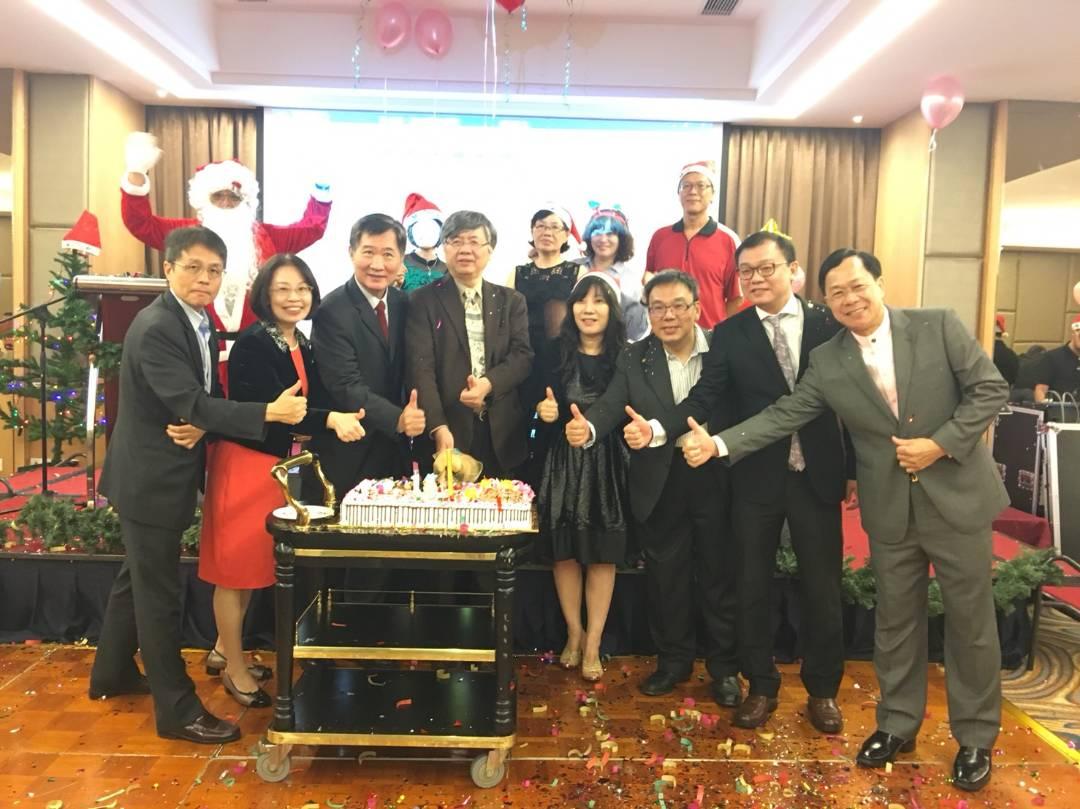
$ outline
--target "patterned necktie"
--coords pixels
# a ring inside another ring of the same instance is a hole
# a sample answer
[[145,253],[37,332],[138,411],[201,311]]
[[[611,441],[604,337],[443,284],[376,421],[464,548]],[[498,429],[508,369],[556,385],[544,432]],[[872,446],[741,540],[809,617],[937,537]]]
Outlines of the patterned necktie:
[[[772,346],[781,370],[787,383],[789,390],[793,390],[795,385],[795,370],[789,346],[781,327],[781,314],[767,316],[764,320],[772,326]],[[792,435],[792,437],[788,461],[788,468],[799,472],[805,470],[805,461],[797,433]]]
[[384,338],[388,339],[388,335],[389,335],[385,301],[381,300],[376,304],[375,309],[380,329]]
[[198,328],[200,352],[203,362],[204,388],[207,393],[211,393],[211,354],[209,342],[211,330],[209,319],[204,312]]
[[481,294],[476,290],[467,290],[462,292],[462,297],[467,335],[470,351],[470,360],[472,375],[478,378],[483,377],[486,371],[485,362],[485,351],[483,318]]

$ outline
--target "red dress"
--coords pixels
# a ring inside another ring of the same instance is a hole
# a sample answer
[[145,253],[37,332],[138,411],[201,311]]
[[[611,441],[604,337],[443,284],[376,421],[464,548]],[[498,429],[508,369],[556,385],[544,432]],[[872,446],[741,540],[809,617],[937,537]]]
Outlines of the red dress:
[[[207,582],[230,589],[257,589],[275,584],[273,548],[272,538],[265,529],[265,518],[270,511],[286,503],[279,485],[270,473],[272,466],[281,459],[222,438],[207,447],[207,479],[200,539],[199,577]],[[308,383],[300,348],[291,349],[290,356],[300,381],[303,395],[308,394]]]

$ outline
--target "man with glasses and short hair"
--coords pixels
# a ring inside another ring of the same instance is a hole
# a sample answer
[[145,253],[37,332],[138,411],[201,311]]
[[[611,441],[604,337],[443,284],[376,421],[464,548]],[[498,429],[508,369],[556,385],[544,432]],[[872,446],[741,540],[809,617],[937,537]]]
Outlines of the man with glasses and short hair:
[[[646,563],[650,631],[658,651],[656,671],[639,684],[640,691],[653,697],[669,693],[691,676],[696,653],[696,607],[702,615],[707,669],[713,679],[712,692],[718,704],[734,708],[741,699],[736,652],[734,567],[729,550],[727,472],[719,463],[692,470],[672,443],[631,454],[629,473],[631,505]],[[652,334],[621,351],[609,389],[589,408],[587,421],[582,415],[567,422],[566,435],[571,446],[583,447],[632,418],[627,430],[642,420],[641,414],[656,416],[671,409],[685,398],[700,376],[703,359],[708,350],[709,334],[696,325],[700,307],[697,282],[680,270],[665,270],[651,277],[644,291]],[[712,424],[730,423],[718,413]]]
[[[300,382],[285,390],[270,404],[224,400],[216,372],[218,344],[207,309],[218,293],[225,272],[227,251],[223,240],[211,230],[200,226],[174,229],[165,238],[164,273],[170,289],[136,315],[124,339],[120,376],[119,412],[102,471],[100,489],[118,513],[127,556],[112,586],[90,677],[89,695],[93,700],[128,694],[152,694],[158,735],[211,745],[239,739],[238,725],[212,716],[199,700],[180,653],[181,586],[178,574],[181,535],[193,520],[198,491],[204,483],[207,431],[243,439],[262,440],[267,422],[298,424],[306,414],[306,399],[298,394]],[[140,649],[146,677],[140,673],[133,656]]]
[[698,324],[709,329],[741,309],[742,297],[734,257],[739,242],[738,235],[712,218],[709,212],[717,189],[718,177],[713,161],[697,161],[684,166],[680,173],[678,193],[684,216],[673,225],[658,229],[653,235],[647,251],[645,268],[646,276],[663,268],[676,268],[684,271],[697,281],[700,291]]
[[[738,563],[738,617],[740,666],[749,683],[749,693],[732,718],[736,727],[755,728],[765,723],[777,706],[781,677],[773,661],[770,598],[774,580],[776,554],[785,520],[790,528],[792,545],[798,561],[801,614],[802,681],[808,693],[807,714],[812,725],[825,735],[842,731],[842,716],[835,699],[843,674],[844,656],[840,585],[842,566],[841,502],[847,494],[846,482],[854,477],[854,458],[847,459],[835,414],[826,410],[792,437],[788,435],[753,454],[731,470],[734,531]],[[667,435],[685,432],[688,417],[703,421],[720,402],[728,402],[735,422],[749,418],[790,392],[807,367],[809,352],[832,337],[841,328],[825,309],[803,302],[792,290],[792,277],[798,266],[794,244],[781,234],[761,230],[747,237],[735,252],[742,289],[755,305],[718,326],[701,380],[680,407],[662,414],[631,441],[654,446],[665,443]]]
[[459,211],[450,215],[443,224],[442,237],[448,275],[412,293],[406,328],[407,363],[405,372],[409,385],[419,391],[419,402],[427,415],[427,426],[437,453],[456,448],[478,459],[484,466],[485,476],[508,477],[527,459],[526,417],[517,389],[528,378],[534,355],[529,341],[526,302],[520,292],[482,280],[498,238],[487,216],[475,211]]

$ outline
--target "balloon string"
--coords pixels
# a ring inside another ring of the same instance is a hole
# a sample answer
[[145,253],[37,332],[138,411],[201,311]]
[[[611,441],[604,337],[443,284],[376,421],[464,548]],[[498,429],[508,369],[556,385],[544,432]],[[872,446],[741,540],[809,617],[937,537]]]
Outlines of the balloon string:
[[936,150],[937,146],[936,135],[938,130],[935,127],[931,132],[928,151],[932,153]]
[[360,59],[364,37],[364,25],[367,9],[371,0],[365,0],[359,10],[356,33],[352,53],[353,81],[353,89],[358,89],[361,76],[361,64]]
[[492,118],[496,117],[496,107],[498,99],[498,78],[499,74],[498,59],[498,40],[496,27],[495,10],[495,3],[490,4],[490,22],[492,57],[492,81],[490,102],[491,106],[490,114]]
[[510,61],[510,39],[509,35],[510,25],[510,14],[504,16],[503,27],[503,71],[504,99],[509,102],[510,94],[510,82],[511,78]]
[[482,97],[486,98],[487,92],[488,64],[488,57],[490,38],[490,27],[491,13],[496,0],[489,0],[487,13],[485,15],[483,57],[482,90]]
[[567,29],[565,51],[566,49],[566,58],[564,70],[564,77],[563,98],[564,104],[568,103],[571,78],[572,50],[573,42],[574,4],[573,0],[566,0],[569,11],[569,16],[567,22]]

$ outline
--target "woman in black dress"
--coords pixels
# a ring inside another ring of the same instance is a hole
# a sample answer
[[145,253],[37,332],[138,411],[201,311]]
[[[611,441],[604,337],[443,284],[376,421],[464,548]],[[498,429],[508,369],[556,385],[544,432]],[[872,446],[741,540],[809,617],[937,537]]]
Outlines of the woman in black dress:
[[[546,378],[559,362],[557,354],[553,356],[548,350],[567,316],[567,300],[583,268],[578,262],[564,260],[564,254],[569,248],[569,236],[575,230],[572,218],[566,210],[553,204],[535,211],[531,221],[531,247],[535,256],[529,263],[516,266],[512,286],[526,298],[529,326],[529,339],[535,355],[531,373],[520,389],[523,404],[528,413],[543,395]],[[528,422],[529,438],[529,459],[519,475],[535,487],[539,480],[550,431],[534,420]]]
[[[570,448],[562,429],[555,429],[543,467],[542,479],[537,495],[540,523],[539,554],[553,561],[555,585],[567,627],[567,642],[559,661],[567,669],[581,664],[582,677],[593,682],[601,678],[600,645],[614,587],[616,567],[627,559],[629,502],[627,481],[629,452],[620,434],[612,433],[584,449]],[[554,348],[561,359],[536,407],[540,419],[550,425],[563,425],[577,407],[584,412],[604,391],[613,375],[617,356],[627,342],[614,282],[603,273],[589,273],[578,282],[567,301],[571,316],[566,317]],[[586,625],[582,627],[581,614],[583,591],[587,615]]]

